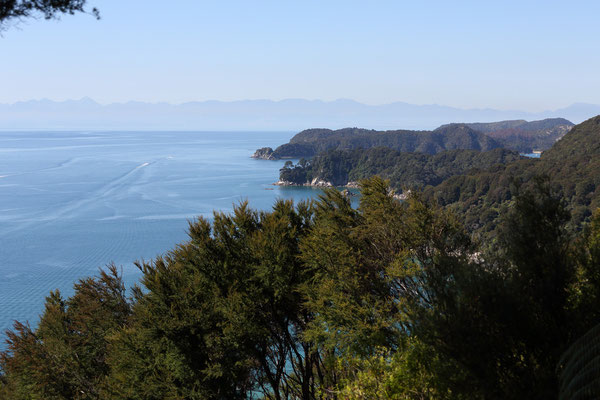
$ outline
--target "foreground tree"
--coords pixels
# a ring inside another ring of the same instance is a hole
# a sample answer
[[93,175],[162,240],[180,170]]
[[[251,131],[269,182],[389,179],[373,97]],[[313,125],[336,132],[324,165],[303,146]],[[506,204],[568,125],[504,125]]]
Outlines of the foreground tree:
[[362,195],[358,209],[345,194],[329,189],[315,202],[295,204],[279,200],[270,212],[258,212],[241,203],[232,214],[216,213],[212,222],[202,218],[190,224],[190,239],[156,260],[138,265],[142,271],[141,287],[134,287],[131,301],[125,298],[123,285],[114,266],[98,278],[79,281],[73,297],[64,300],[57,292],[48,296],[45,312],[37,329],[18,323],[9,335],[8,350],[0,354],[0,397],[10,399],[85,399],[108,398],[147,399],[424,399],[556,399],[561,353],[600,319],[600,215],[575,241],[565,228],[568,218],[563,203],[543,180],[525,190],[518,190],[493,243],[477,246],[452,214],[412,196],[403,202],[396,199],[387,182],[376,177],[362,182]]
[[302,304],[300,287],[309,276],[298,256],[299,242],[311,226],[311,206],[304,202],[295,207],[291,202],[278,201],[270,213],[252,211],[245,202],[236,208],[232,216],[216,213],[212,225],[203,218],[190,225],[190,241],[151,263],[142,264],[143,275],[142,282],[148,293],[138,295],[132,324],[113,339],[114,368],[111,380],[114,397],[154,399],[171,398],[202,399],[248,398],[259,392],[266,398],[312,398],[318,382],[313,373],[319,366],[319,357],[313,346],[301,336],[311,314]]
[[95,8],[89,9],[87,6],[87,0],[2,0],[0,3],[0,30],[4,29],[11,21],[40,16],[46,19],[54,19],[59,17],[63,14],[85,13],[89,12],[97,18],[99,18],[99,11]]
[[8,350],[0,354],[0,365],[3,377],[1,393],[3,399],[101,399],[104,386],[110,368],[107,362],[107,345],[109,337],[124,326],[130,314],[130,305],[126,298],[124,285],[116,267],[112,264],[95,279],[90,278],[84,279],[75,284],[75,294],[67,300],[63,299],[58,291],[52,292],[46,300],[45,309],[37,329],[32,330],[29,325],[16,322],[14,330],[8,332]]
[[486,398],[513,399],[545,399],[557,397],[558,387],[556,368],[560,355],[571,341],[581,313],[573,306],[573,286],[577,279],[571,249],[572,241],[565,228],[569,216],[564,204],[545,181],[539,180],[530,189],[519,191],[498,232],[498,240],[488,250],[474,256],[469,268],[456,269],[454,275],[448,275],[445,284],[436,287],[437,299],[432,305],[431,312],[424,309],[416,320],[415,331],[440,354],[455,360],[465,367],[472,378],[472,387]]
[[[426,205],[416,196],[404,202],[396,200],[387,183],[379,178],[362,181],[362,195],[358,211],[352,208],[348,200],[338,193],[328,192],[316,206],[315,226],[302,244],[302,258],[315,272],[315,277],[307,288],[306,294],[308,306],[316,314],[306,333],[312,340],[319,344],[328,366],[328,378],[322,382],[321,390],[331,398],[384,398],[394,392],[394,398],[442,398],[450,396],[447,379],[464,379],[464,374],[458,365],[437,358],[432,352],[431,346],[423,344],[415,334],[415,322],[420,316],[420,309],[429,314],[436,299],[433,287],[439,284],[438,277],[443,270],[445,274],[453,273],[457,265],[462,265],[470,254],[471,244],[461,227],[450,215]],[[450,365],[452,370],[451,378],[446,371]],[[383,385],[375,385],[380,379]]]
[[[423,276],[415,271],[415,256],[431,265],[430,257],[465,257],[465,236],[449,216],[430,209],[416,198],[403,204],[394,199],[386,183],[378,178],[364,182],[360,210],[353,209],[347,197],[334,190],[327,190],[315,204],[300,203],[296,208],[291,202],[278,201],[270,213],[252,211],[244,202],[230,215],[216,213],[212,224],[202,218],[190,226],[190,240],[165,256],[142,266],[144,291],[138,291],[131,324],[111,339],[111,397],[148,399],[171,398],[241,398],[296,399],[339,398],[345,387],[351,387],[360,370],[384,347],[403,372],[402,378],[393,374],[394,387],[410,388],[418,380],[425,391],[440,393],[431,387],[434,375],[430,371],[426,380],[419,376],[434,362],[430,351],[426,363],[419,364],[412,361],[426,352],[409,339],[409,330],[405,320],[405,300],[389,294],[401,290],[404,296],[415,296]],[[398,365],[419,365],[406,371]],[[404,279],[404,288],[397,279]],[[397,286],[389,287],[393,279]]]

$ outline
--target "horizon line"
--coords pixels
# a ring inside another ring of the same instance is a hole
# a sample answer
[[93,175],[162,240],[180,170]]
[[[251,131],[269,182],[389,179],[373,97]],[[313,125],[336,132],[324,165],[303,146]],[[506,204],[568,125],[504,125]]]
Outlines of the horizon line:
[[490,106],[474,107],[466,107],[454,106],[436,103],[426,103],[422,104],[414,103],[398,100],[385,103],[374,104],[364,103],[357,100],[346,98],[339,98],[332,100],[297,98],[292,97],[279,99],[255,98],[238,99],[234,100],[219,100],[215,99],[199,100],[193,100],[180,102],[158,101],[131,100],[123,101],[115,101],[104,103],[98,101],[89,96],[84,96],[78,99],[71,98],[62,100],[55,100],[45,97],[26,100],[18,100],[11,103],[0,103],[0,106],[12,106],[27,103],[42,103],[46,102],[55,103],[65,103],[90,102],[102,107],[114,105],[142,104],[149,105],[158,105],[179,106],[193,104],[200,104],[215,103],[228,104],[248,102],[257,102],[280,103],[292,101],[301,101],[311,103],[320,103],[327,104],[343,102],[349,102],[368,107],[381,107],[400,104],[409,106],[422,107],[437,107],[448,108],[465,111],[484,111],[489,110],[507,112],[524,112],[534,114],[549,112],[554,112],[574,106],[589,106],[600,107],[600,104],[581,102],[575,102],[555,108],[547,109],[540,111],[531,111],[523,109],[507,108],[495,108]]

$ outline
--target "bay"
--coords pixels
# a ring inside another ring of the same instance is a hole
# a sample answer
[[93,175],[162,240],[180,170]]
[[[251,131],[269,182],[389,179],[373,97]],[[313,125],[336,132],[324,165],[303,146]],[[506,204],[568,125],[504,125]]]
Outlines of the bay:
[[64,296],[71,296],[73,283],[81,278],[97,274],[99,268],[111,262],[121,265],[127,286],[133,285],[141,275],[132,262],[139,260],[149,260],[173,248],[177,243],[187,240],[187,222],[199,216],[211,218],[213,210],[230,212],[235,204],[247,199],[253,208],[268,210],[277,198],[300,200],[314,197],[321,190],[304,187],[281,187],[272,185],[278,178],[278,171],[285,161],[254,160],[250,158],[256,148],[284,144],[293,136],[294,132],[0,132],[0,333],[0,349],[4,348],[5,330],[12,326],[13,320],[28,321],[35,326],[43,309],[44,298],[52,290],[59,289]]

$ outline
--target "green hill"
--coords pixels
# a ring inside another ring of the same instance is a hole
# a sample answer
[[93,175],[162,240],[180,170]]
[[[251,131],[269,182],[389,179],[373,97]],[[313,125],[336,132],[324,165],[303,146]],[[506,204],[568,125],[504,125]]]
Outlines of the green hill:
[[[539,159],[530,159],[519,156],[517,152],[504,149],[495,149],[490,151],[458,150],[436,152],[436,148],[427,147],[430,142],[423,141],[418,149],[422,153],[410,153],[387,147],[341,150],[336,148],[320,153],[311,160],[293,165],[290,161],[280,172],[280,180],[287,184],[312,184],[341,186],[375,175],[389,179],[392,187],[398,191],[415,188],[423,189],[427,197],[463,216],[467,228],[472,231],[490,232],[497,224],[497,219],[503,208],[509,205],[519,185],[530,186],[536,176],[548,176],[555,191],[559,193],[572,213],[572,225],[576,228],[589,217],[594,209],[600,206],[600,143],[600,115],[574,127]],[[433,131],[452,140],[448,140],[444,146],[469,147],[478,143],[470,128],[454,124],[441,127]],[[305,145],[319,138],[321,144],[325,138],[355,137],[349,132],[324,131],[310,130],[298,135],[292,145]],[[496,126],[500,129],[513,122],[508,121]]]
[[524,153],[529,153],[534,150],[546,150],[552,147],[554,143],[564,136],[575,125],[564,118],[550,118],[548,119],[528,122],[524,120],[516,120],[487,123],[472,123],[466,124],[471,128],[487,135],[502,143],[507,148],[515,150]]
[[451,126],[441,127],[432,131],[413,131],[407,130],[379,131],[355,128],[348,128],[336,130],[322,129],[311,129],[300,132],[291,139],[289,143],[280,146],[273,150],[269,148],[258,149],[253,158],[275,159],[312,157],[327,150],[352,150],[362,148],[384,147],[403,152],[418,152],[428,154],[435,154],[445,150],[462,149],[485,151],[503,146],[494,139],[474,130],[463,124],[455,124]]
[[427,189],[426,193],[443,205],[447,206],[464,215],[469,228],[475,230],[491,226],[501,207],[507,205],[514,195],[516,182],[520,182],[525,186],[530,185],[534,176],[547,176],[556,192],[561,194],[572,213],[572,224],[577,227],[590,216],[592,211],[599,206],[600,188],[600,116],[596,116],[574,127],[538,160],[520,160],[489,170],[449,178],[434,188]]
[[382,147],[366,149],[344,150],[330,150],[319,154],[309,161],[301,160],[296,166],[289,162],[280,170],[280,180],[289,184],[310,184],[314,182],[328,183],[334,186],[344,186],[351,182],[355,182],[376,175],[389,179],[392,186],[398,190],[421,188],[430,185],[437,185],[452,176],[456,175],[465,174],[470,171],[487,169],[499,164],[502,165],[524,158],[516,152],[500,148],[484,152],[472,150],[449,150],[432,155],[421,153],[408,153]]
[[381,131],[353,128],[346,128],[337,130],[323,129],[307,129],[295,135],[289,142],[274,149],[266,147],[257,150],[252,157],[261,159],[310,158],[322,152],[332,150],[352,150],[362,148],[384,147],[403,152],[416,152],[428,154],[436,154],[445,150],[464,149],[486,151],[501,147],[525,153],[535,150],[546,150],[569,131],[574,124],[562,117],[537,121],[516,120],[485,123],[456,123],[443,125],[432,131],[419,131],[403,130]]

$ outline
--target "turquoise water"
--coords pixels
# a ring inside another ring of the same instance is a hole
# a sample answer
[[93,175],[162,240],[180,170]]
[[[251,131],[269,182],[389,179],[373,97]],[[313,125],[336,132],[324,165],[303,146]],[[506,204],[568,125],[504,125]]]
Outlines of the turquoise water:
[[113,261],[122,267],[127,284],[131,285],[139,278],[139,272],[132,264],[134,260],[149,259],[172,248],[176,243],[186,240],[187,221],[197,216],[211,217],[213,210],[230,211],[235,203],[247,198],[254,208],[269,209],[277,198],[307,199],[321,192],[316,189],[299,187],[285,188],[270,185],[278,179],[278,170],[285,162],[257,160],[249,158],[256,148],[267,146],[275,147],[288,141],[294,133],[217,132],[1,132],[0,138],[0,347],[4,347],[4,331],[11,326],[13,320],[28,321],[35,325],[42,310],[45,296],[53,289],[60,289],[65,296],[72,294],[72,285],[79,278],[96,274],[99,268]]

